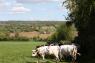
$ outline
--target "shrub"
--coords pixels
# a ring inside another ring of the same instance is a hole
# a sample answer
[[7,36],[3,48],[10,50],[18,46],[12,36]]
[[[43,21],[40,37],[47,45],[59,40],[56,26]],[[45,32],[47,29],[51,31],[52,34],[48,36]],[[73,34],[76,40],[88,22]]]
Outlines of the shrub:
[[59,26],[54,34],[50,37],[47,39],[51,42],[59,42],[63,40],[64,41],[70,41],[74,40],[74,39],[76,35],[75,36],[76,28],[75,29],[74,24],[67,25],[67,23],[65,24],[63,24]]

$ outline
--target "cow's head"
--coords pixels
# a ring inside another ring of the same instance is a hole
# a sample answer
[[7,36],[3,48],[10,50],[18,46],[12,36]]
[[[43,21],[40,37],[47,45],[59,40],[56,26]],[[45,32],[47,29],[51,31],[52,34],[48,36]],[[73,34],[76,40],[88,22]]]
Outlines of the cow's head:
[[37,56],[37,50],[32,50],[32,56],[35,56],[33,57]]

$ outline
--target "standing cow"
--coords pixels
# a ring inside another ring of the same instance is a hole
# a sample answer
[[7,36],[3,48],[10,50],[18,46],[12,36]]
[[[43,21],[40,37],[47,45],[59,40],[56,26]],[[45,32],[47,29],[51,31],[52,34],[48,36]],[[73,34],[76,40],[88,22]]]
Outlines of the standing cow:
[[59,61],[60,48],[59,46],[50,46],[48,47],[49,53],[51,56],[52,54],[57,58],[55,59]]
[[60,48],[59,46],[40,46],[42,47],[38,47],[36,50],[32,50],[32,56],[35,56],[40,55],[43,59],[44,60],[45,59],[45,55],[48,55],[46,54],[50,55],[54,55],[56,58],[56,60],[59,60],[59,56]]
[[35,49],[37,50],[32,50],[32,56],[39,56],[40,55],[43,59],[44,60],[45,59],[45,55],[48,54],[48,46],[42,46],[37,48]]
[[73,43],[72,45],[61,45],[60,48],[60,59],[62,59],[62,57],[67,56],[71,56],[73,61],[75,61],[77,58],[77,54],[80,55],[77,50],[77,45],[76,47]]

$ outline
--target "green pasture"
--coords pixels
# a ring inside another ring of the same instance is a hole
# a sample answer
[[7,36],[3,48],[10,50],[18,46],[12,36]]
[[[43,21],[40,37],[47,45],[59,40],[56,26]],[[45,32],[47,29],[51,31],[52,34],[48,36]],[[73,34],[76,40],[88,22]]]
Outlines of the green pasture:
[[[32,49],[34,49],[35,47],[35,46],[43,44],[45,44],[45,42],[39,42],[31,41],[27,42],[15,41],[3,41],[1,42],[0,43],[0,63],[37,63],[38,59],[36,58],[31,56],[32,51],[31,53]],[[41,57],[39,60],[39,63],[55,63],[55,60],[53,59],[46,59],[44,62]],[[59,62],[62,63],[67,63],[65,62]]]

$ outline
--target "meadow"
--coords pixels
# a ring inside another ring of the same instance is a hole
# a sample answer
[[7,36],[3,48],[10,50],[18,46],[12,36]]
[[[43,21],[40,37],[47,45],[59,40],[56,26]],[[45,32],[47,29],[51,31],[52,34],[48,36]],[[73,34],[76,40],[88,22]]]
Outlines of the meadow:
[[[0,44],[0,63],[36,63],[38,59],[36,57],[32,57],[31,55],[32,51],[33,48],[34,50],[35,46],[47,43],[45,42],[41,42],[29,41],[25,42],[21,41],[1,41]],[[55,63],[55,60],[53,59],[46,59],[44,62],[41,57],[40,59],[39,57],[39,63]],[[67,63],[65,62],[58,62],[61,63]]]

